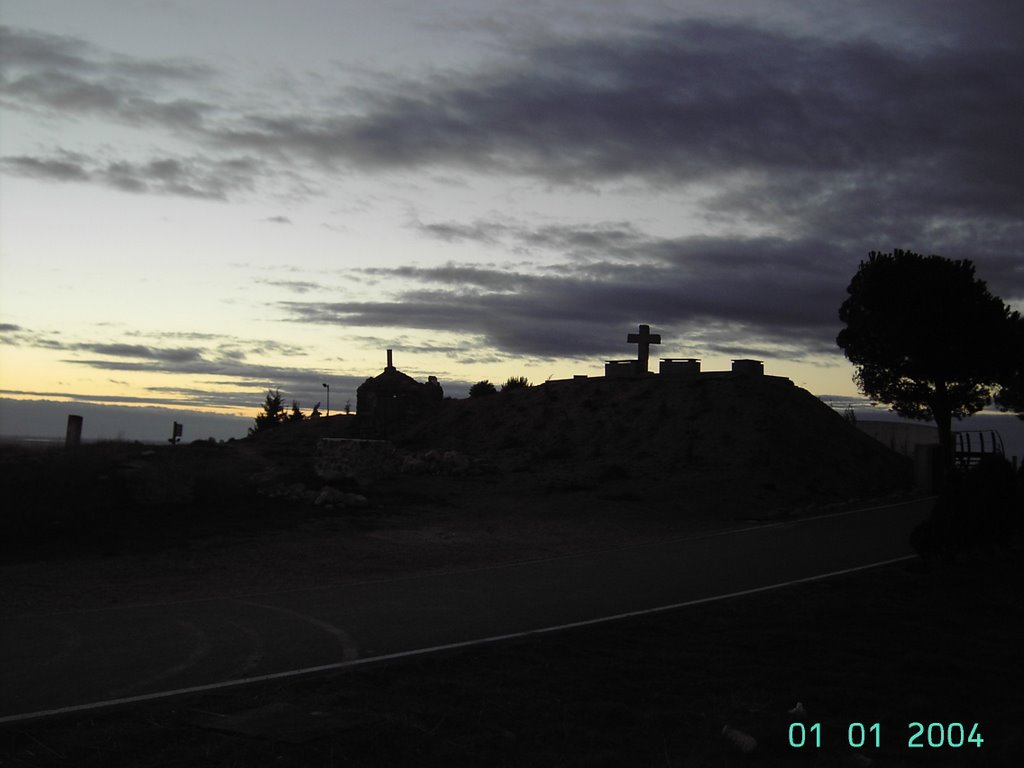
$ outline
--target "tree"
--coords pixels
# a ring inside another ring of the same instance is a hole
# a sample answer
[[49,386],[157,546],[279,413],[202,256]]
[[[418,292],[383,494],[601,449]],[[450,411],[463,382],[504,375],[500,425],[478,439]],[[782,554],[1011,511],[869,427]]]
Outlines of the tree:
[[521,376],[519,377],[509,377],[501,387],[501,391],[504,392],[512,391],[529,388],[531,386],[530,383],[526,377]]
[[947,462],[952,460],[952,420],[975,413],[991,401],[992,394],[1005,374],[1005,364],[1001,362],[1012,327],[1020,317],[989,291],[985,282],[976,278],[971,260],[953,260],[896,249],[891,253],[871,252],[847,287],[848,297],[839,309],[839,319],[847,325],[835,340],[856,367],[855,380],[864,394],[886,404],[901,415],[914,419],[935,420]]
[[302,421],[305,417],[301,411],[299,404],[296,400],[293,400],[292,405],[292,409],[290,413],[287,417],[287,421],[294,422]]
[[469,390],[469,396],[473,398],[491,395],[495,394],[497,390],[494,385],[485,379],[471,386]]
[[252,435],[265,430],[278,426],[285,418],[285,414],[282,397],[278,390],[268,390],[267,396],[263,405],[263,412],[255,417],[255,425],[249,429],[248,434]]
[[1013,323],[1009,336],[1009,343],[1005,351],[1003,358],[1005,365],[1004,371],[1000,381],[1000,387],[995,397],[995,402],[1002,410],[1015,412],[1019,418],[1024,419],[1024,319],[1017,317]]

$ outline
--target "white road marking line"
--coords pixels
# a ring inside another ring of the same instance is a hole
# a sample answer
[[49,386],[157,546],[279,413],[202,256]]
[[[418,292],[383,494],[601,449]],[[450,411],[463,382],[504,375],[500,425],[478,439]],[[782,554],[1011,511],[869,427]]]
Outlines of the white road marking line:
[[121,705],[145,702],[189,694],[205,692],[254,683],[278,680],[353,667],[522,638],[642,616],[773,590],[915,559],[918,555],[907,555],[901,557],[765,586],[662,606],[547,627],[393,653],[226,681],[52,709],[0,717],[0,724],[19,722],[46,717],[89,711]]

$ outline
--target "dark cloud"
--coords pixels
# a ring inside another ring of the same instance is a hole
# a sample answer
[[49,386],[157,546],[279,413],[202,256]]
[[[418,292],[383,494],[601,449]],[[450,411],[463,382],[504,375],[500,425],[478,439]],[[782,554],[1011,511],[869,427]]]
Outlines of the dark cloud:
[[268,217],[262,220],[270,223],[289,224],[293,224],[290,218],[286,216],[282,215],[276,215],[274,216]]
[[[909,246],[941,235],[937,248],[991,251],[990,238],[1019,246],[1024,208],[1024,153],[1019,152],[1019,136],[1024,134],[1024,45],[1020,45],[1024,14],[1019,4],[874,4],[846,39],[835,30],[845,6],[824,3],[801,33],[747,22],[683,21],[596,37],[547,39],[503,66],[431,75],[348,97],[345,112],[274,112],[178,94],[153,96],[166,84],[199,83],[215,74],[191,63],[118,58],[75,40],[6,29],[4,88],[13,103],[110,114],[123,121],[166,128],[209,147],[258,154],[281,177],[301,164],[329,171],[347,166],[366,170],[442,168],[529,176],[565,186],[636,178],[656,189],[699,183],[721,191],[704,202],[720,218],[768,226],[785,237],[823,240],[864,250],[865,229],[878,239]],[[245,186],[242,182],[213,184],[214,173],[133,163],[104,171],[53,164],[61,158],[37,158],[36,173],[70,181],[85,178],[133,190],[220,197]],[[499,228],[481,232],[457,221],[421,225],[423,233],[451,241],[503,236]],[[888,28],[897,31],[876,41],[863,35]],[[829,35],[812,35],[813,26],[830,29]],[[29,173],[30,157],[14,165]]]
[[363,268],[355,270],[358,274],[363,274],[386,278],[390,280],[401,279],[460,286],[469,286],[495,292],[511,292],[535,283],[540,279],[535,276],[503,270],[456,264],[450,262],[444,265],[426,268],[411,266],[403,266],[391,268]]
[[202,351],[197,348],[158,348],[141,345],[123,344],[81,343],[68,345],[66,348],[70,350],[85,351],[112,357],[134,358],[172,363],[182,363],[202,360]]
[[213,69],[197,63],[186,61],[148,60],[110,54],[78,39],[0,26],[0,90],[9,105],[27,108],[48,108],[64,114],[91,113],[106,115],[128,123],[157,124],[179,129],[200,127],[206,115],[214,111],[214,106],[201,100],[170,97],[162,101],[153,97],[167,86],[204,82],[214,75]]
[[87,70],[93,68],[90,59],[96,50],[92,46],[76,38],[46,34],[4,26],[0,26],[0,62],[5,73],[12,67],[32,67],[42,69]]
[[[919,38],[903,46],[856,38],[820,38],[738,23],[683,22],[632,35],[548,43],[522,56],[519,67],[441,76],[366,100],[363,115],[310,119],[307,115],[255,117],[213,134],[225,144],[304,157],[327,166],[346,164],[368,169],[444,167],[530,176],[568,186],[635,177],[657,188],[702,183],[720,191],[703,199],[707,212],[723,222],[754,223],[790,239],[829,242],[848,257],[875,248],[907,247],[990,261],[1006,295],[1024,295],[1024,284],[1009,267],[1021,258],[1024,212],[1024,153],[1019,152],[1019,136],[1024,135],[1024,48],[1012,44],[1024,19],[1018,7],[1006,5],[976,21],[971,12],[945,4],[941,14],[928,16],[919,4],[898,13],[922,24]],[[523,246],[561,247],[570,253],[600,242],[608,258],[628,254],[638,234],[625,224],[615,232],[553,227],[534,229],[529,240],[505,224],[441,222],[416,225],[423,234],[453,242],[470,240],[490,245],[515,237]]]
[[[107,371],[141,371],[174,374],[209,375],[225,378],[237,386],[244,384],[262,386],[268,382],[312,382],[330,374],[317,370],[303,371],[290,367],[270,366],[246,361],[250,358],[257,358],[269,354],[304,355],[301,347],[271,340],[251,340],[204,333],[130,333],[125,335],[137,337],[144,336],[166,340],[188,339],[210,343],[202,346],[167,346],[145,343],[101,342],[72,340],[12,325],[15,330],[3,336],[3,343],[29,348],[38,347],[70,353],[65,362]],[[101,357],[80,357],[83,353]]]
[[92,174],[84,168],[80,161],[80,157],[66,154],[62,157],[43,158],[23,156],[10,156],[0,159],[0,168],[6,173],[13,175],[63,182],[72,181],[80,182],[89,181]]
[[198,156],[186,158],[162,158],[139,162],[92,159],[76,153],[61,152],[53,157],[10,156],[0,159],[0,170],[9,174],[55,181],[96,182],[127,192],[164,194],[225,201],[232,192],[251,189],[255,179],[261,172],[259,163],[251,158],[214,159]]
[[[355,400],[356,389],[368,376],[377,374],[379,370],[343,374],[315,367],[270,365],[259,362],[266,354],[302,356],[306,351],[296,345],[270,340],[250,340],[214,334],[182,332],[151,333],[131,332],[127,336],[144,336],[168,341],[185,339],[209,343],[204,346],[162,346],[158,344],[79,341],[66,339],[13,324],[1,324],[0,343],[29,348],[44,348],[66,353],[63,362],[99,371],[149,373],[189,376],[210,386],[162,386],[145,388],[149,395],[133,396],[109,395],[83,396],[60,392],[0,390],[0,395],[43,397],[70,397],[100,402],[211,408],[251,407],[257,410],[267,389],[279,389],[289,400],[296,399],[307,409],[320,399],[327,401],[322,383],[330,382],[333,400],[342,404],[348,399]],[[469,384],[457,380],[448,392],[465,392]]]
[[[717,179],[732,173],[812,171],[816,174],[862,173],[865,164],[875,169],[913,167],[943,152],[941,170],[980,185],[994,172],[1016,189],[1016,161],[1007,155],[1021,129],[1019,78],[1024,52],[1006,48],[899,50],[865,41],[821,41],[743,25],[689,22],[663,25],[646,34],[558,43],[532,51],[521,69],[443,77],[423,84],[409,83],[404,95],[379,96],[358,117],[250,116],[218,134],[227,144],[300,153],[327,163],[340,161],[371,167],[449,165],[528,174],[565,183],[634,175],[665,183]],[[1017,211],[1020,202],[1003,192],[994,196]]]
[[0,63],[6,71],[27,68],[46,71],[70,71],[84,73],[104,72],[110,75],[131,76],[153,81],[174,80],[192,80],[206,78],[214,74],[214,70],[204,64],[187,60],[142,60],[124,56],[112,55],[93,45],[73,37],[44,33],[0,25]]
[[500,234],[502,228],[498,225],[481,225],[465,224],[453,222],[427,224],[417,223],[416,228],[423,234],[449,242],[472,241],[486,243],[497,242],[493,235],[495,229]]
[[[215,74],[213,70],[193,62],[140,59],[114,55],[76,39],[4,27],[0,29],[0,90],[5,108],[50,111],[63,118],[98,117],[145,129],[164,129],[178,139],[200,140],[205,122],[221,108],[199,98],[184,97],[176,90],[205,83]],[[6,173],[64,182],[91,182],[134,193],[151,193],[210,199],[226,199],[231,193],[251,189],[262,165],[250,157],[211,157],[200,154],[173,158],[158,150],[155,157],[143,160],[120,157],[109,160],[110,149],[87,154],[55,148],[49,154],[10,156],[0,159],[0,168]]]
[[[187,407],[229,407],[233,405],[243,406],[252,405],[255,411],[259,404],[258,395],[252,391],[245,393],[216,393],[207,391],[169,388],[149,388],[153,395],[90,395],[79,393],[67,393],[52,391],[0,390],[0,395],[9,395],[19,397],[65,397],[84,402],[105,403],[112,402],[135,405],[163,405]],[[164,391],[168,395],[180,395],[177,397],[156,394]]]
[[121,371],[196,375],[222,377],[221,384],[229,383],[233,386],[279,387],[283,390],[311,389],[321,386],[321,382],[334,375],[329,372],[314,369],[306,370],[295,367],[285,367],[248,363],[232,358],[216,358],[199,357],[185,360],[161,359],[142,360],[135,358],[124,359],[68,358],[65,362],[105,371]]
[[[856,267],[818,242],[769,239],[726,240],[705,238],[663,239],[643,236],[638,230],[611,226],[587,228],[576,234],[563,227],[521,234],[512,239],[539,241],[558,251],[568,242],[576,243],[575,255],[552,269],[526,272],[452,264],[435,267],[370,268],[360,271],[385,278],[394,290],[387,300],[352,302],[284,302],[280,305],[294,320],[343,326],[412,328],[452,332],[481,339],[473,354],[489,348],[494,354],[548,357],[590,357],[615,353],[623,331],[643,321],[655,324],[680,341],[674,355],[700,348],[708,353],[733,354],[782,350],[790,358],[835,352],[836,313],[846,283]],[[600,259],[605,250],[614,253],[628,233],[630,259]],[[473,226],[488,238],[484,222]],[[607,233],[607,248],[599,234]],[[739,347],[735,339],[750,340]]]
[[58,350],[66,348],[66,344],[59,339],[59,334],[38,332],[15,324],[6,324],[0,337],[0,344],[17,347],[33,347]]
[[[550,226],[531,229],[522,225],[476,221],[463,229],[481,242],[498,241],[513,250],[524,245],[560,256],[559,262],[531,270],[490,268],[452,263],[436,267],[367,268],[359,272],[373,275],[392,290],[387,299],[361,302],[286,302],[281,305],[295,320],[358,327],[390,327],[455,332],[476,340],[468,345],[472,352],[506,356],[569,357],[620,356],[622,331],[644,321],[657,326],[672,345],[664,354],[710,354],[733,357],[778,357],[807,360],[819,355],[839,356],[833,340],[838,329],[837,309],[845,296],[845,288],[866,253],[856,253],[824,241],[807,239],[702,237],[664,238],[652,237],[629,225],[613,224],[582,227]],[[984,261],[1015,270],[1018,282],[1024,272],[1020,262]],[[979,270],[983,279],[1001,276],[998,270]]]
[[[73,40],[15,32],[2,78],[7,99],[28,107],[108,114],[123,122],[164,127],[215,151],[257,155],[260,159],[163,158],[138,162],[91,161],[70,153],[4,159],[6,171],[63,181],[92,181],[131,191],[224,198],[268,175],[303,165],[324,169],[463,170],[530,177],[564,188],[631,180],[652,191],[698,189],[699,203],[721,230],[769,232],[772,236],[652,237],[627,220],[582,226],[525,224],[510,219],[411,223],[423,236],[546,255],[545,267],[462,264],[365,269],[357,273],[377,280],[386,297],[366,302],[285,302],[280,305],[297,321],[449,331],[476,337],[497,354],[584,356],[611,353],[625,327],[648,321],[709,352],[752,354],[759,347],[800,355],[835,351],[836,311],[849,279],[868,250],[900,247],[977,261],[980,276],[1003,298],[1024,298],[1024,154],[1019,151],[1024,128],[1024,11],[1019,4],[887,3],[872,2],[878,30],[895,18],[907,26],[903,44],[835,32],[823,37],[750,23],[678,22],[601,37],[548,39],[502,67],[431,75],[346,101],[346,112],[276,113],[162,91],[163,84],[199,83],[211,74],[186,63],[117,58]],[[152,68],[156,92],[140,90],[145,69]],[[291,280],[277,285],[302,293],[314,284]]]
[[411,228],[427,236],[451,242],[474,242],[484,245],[503,245],[521,253],[534,248],[560,252],[572,256],[599,253],[602,258],[630,258],[637,247],[646,245],[648,238],[630,222],[611,222],[583,225],[552,224],[538,226],[510,220],[499,221],[482,219],[470,223],[450,222],[424,223],[416,220],[410,224]]
[[302,294],[323,288],[321,284],[309,281],[286,280],[268,279],[257,279],[257,283],[271,286]]

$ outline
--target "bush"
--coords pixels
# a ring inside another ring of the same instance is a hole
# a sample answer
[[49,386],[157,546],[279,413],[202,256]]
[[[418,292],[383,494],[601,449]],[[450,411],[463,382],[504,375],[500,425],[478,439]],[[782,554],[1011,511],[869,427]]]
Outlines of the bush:
[[509,377],[502,386],[501,391],[504,392],[519,390],[529,388],[531,385],[527,378],[521,376],[519,377]]
[[469,392],[469,396],[472,398],[481,397],[495,394],[497,391],[494,385],[485,379],[471,386]]

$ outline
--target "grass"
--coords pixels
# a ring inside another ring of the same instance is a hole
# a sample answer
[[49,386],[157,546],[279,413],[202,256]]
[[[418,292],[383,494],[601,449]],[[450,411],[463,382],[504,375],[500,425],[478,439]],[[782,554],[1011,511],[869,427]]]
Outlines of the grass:
[[[426,766],[1018,766],[1024,753],[1019,677],[1024,620],[1020,589],[1022,571],[1019,551],[988,561],[974,554],[942,568],[928,568],[918,561],[666,613],[305,678],[252,685],[119,708],[0,727],[0,765],[7,766]],[[912,721],[979,724],[982,747],[909,749],[908,726]],[[795,749],[788,745],[789,710],[799,701],[806,708],[805,723],[821,723],[823,747]],[[851,749],[845,741],[850,722],[880,723],[882,747]],[[758,747],[746,755],[720,736],[726,724],[756,738]]]

